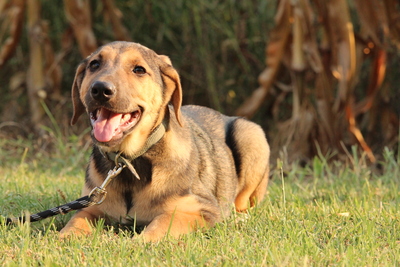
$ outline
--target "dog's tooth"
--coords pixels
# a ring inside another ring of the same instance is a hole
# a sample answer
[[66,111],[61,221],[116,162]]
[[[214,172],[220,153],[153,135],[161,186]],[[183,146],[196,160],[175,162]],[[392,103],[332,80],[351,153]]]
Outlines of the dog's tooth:
[[126,113],[127,114],[123,114],[121,118],[121,124],[123,124],[127,122],[130,118],[130,114]]

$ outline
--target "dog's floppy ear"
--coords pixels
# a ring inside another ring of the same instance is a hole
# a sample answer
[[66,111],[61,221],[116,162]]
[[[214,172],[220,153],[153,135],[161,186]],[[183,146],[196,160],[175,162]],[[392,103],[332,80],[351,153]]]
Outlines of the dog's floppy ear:
[[171,60],[167,56],[159,55],[160,60],[161,59],[162,63],[160,67],[161,72],[163,76],[163,80],[166,88],[167,96],[170,96],[170,99],[174,108],[176,118],[179,124],[183,126],[182,116],[181,112],[182,98],[182,89],[180,79],[178,74],[176,70],[172,66]]
[[169,57],[164,55],[158,55],[161,60],[165,63],[171,66],[172,66],[172,63]]
[[85,108],[80,98],[80,89],[85,73],[86,64],[86,60],[79,65],[76,71],[75,77],[73,82],[71,96],[72,94],[73,110],[73,116],[71,120],[71,125],[74,125],[77,121],[80,116],[85,112]]

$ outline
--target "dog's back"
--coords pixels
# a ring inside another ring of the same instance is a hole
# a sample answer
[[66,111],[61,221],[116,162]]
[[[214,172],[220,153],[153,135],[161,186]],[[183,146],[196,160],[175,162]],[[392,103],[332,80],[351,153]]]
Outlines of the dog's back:
[[[203,139],[201,143],[208,143],[210,154],[210,159],[212,162],[214,157],[218,157],[217,162],[221,163],[221,158],[224,154],[213,153],[216,144],[225,144],[231,152],[226,154],[231,155],[234,163],[230,166],[220,166],[223,168],[234,168],[234,172],[236,173],[237,181],[231,181],[232,185],[235,185],[236,191],[234,195],[236,210],[243,211],[247,209],[249,205],[253,206],[264,198],[268,182],[269,174],[269,159],[270,149],[263,130],[260,126],[243,118],[226,116],[212,109],[199,106],[189,105],[182,107],[182,113],[185,117],[190,118],[191,128],[198,128],[203,130],[192,131],[197,134],[196,138]],[[218,139],[215,143],[212,139]],[[232,187],[228,184],[227,187]]]

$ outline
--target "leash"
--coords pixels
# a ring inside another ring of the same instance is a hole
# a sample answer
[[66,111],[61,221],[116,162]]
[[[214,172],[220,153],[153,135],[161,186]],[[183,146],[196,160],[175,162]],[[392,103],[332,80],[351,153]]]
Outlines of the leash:
[[107,192],[105,189],[108,184],[117,176],[118,176],[125,167],[130,170],[135,177],[140,180],[140,177],[131,162],[136,158],[141,156],[164,136],[168,123],[165,118],[162,123],[153,130],[146,142],[143,148],[134,155],[128,159],[122,156],[122,153],[110,152],[105,152],[99,149],[102,155],[107,159],[115,164],[114,169],[110,170],[106,178],[100,187],[95,187],[88,195],[71,202],[50,209],[45,211],[30,215],[29,218],[27,216],[23,216],[14,218],[6,218],[5,221],[6,225],[18,222],[35,222],[60,214],[64,215],[72,211],[81,209],[95,205],[99,205],[105,200]]
[[34,222],[38,221],[60,214],[64,215],[72,211],[77,210],[95,205],[98,205],[102,203],[106,197],[107,191],[105,190],[106,186],[110,183],[112,179],[116,177],[127,165],[119,164],[114,167],[116,168],[109,171],[106,178],[100,187],[95,187],[88,195],[71,202],[65,204],[60,206],[55,207],[45,211],[30,215],[29,218],[25,216],[13,218],[6,218],[5,221],[6,225],[18,222]]

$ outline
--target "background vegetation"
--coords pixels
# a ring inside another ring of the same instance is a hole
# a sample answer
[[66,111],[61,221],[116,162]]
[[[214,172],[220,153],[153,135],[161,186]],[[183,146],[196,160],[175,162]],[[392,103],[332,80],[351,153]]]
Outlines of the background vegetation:
[[[36,145],[32,153],[49,152],[56,143],[82,133],[88,126],[85,122],[73,128],[68,125],[71,114],[70,89],[76,65],[98,46],[114,40],[133,40],[154,49],[157,53],[169,55],[181,75],[184,91],[184,102],[209,106],[231,115],[236,114],[250,118],[263,126],[272,145],[274,158],[280,156],[288,160],[308,160],[319,153],[340,157],[353,145],[360,145],[360,149],[366,152],[371,162],[375,162],[385,146],[398,151],[399,135],[399,55],[398,48],[400,36],[399,3],[394,0],[375,1],[347,0],[324,1],[320,0],[240,1],[199,0],[181,1],[104,0],[100,1],[78,0],[53,1],[49,0],[5,0],[0,3],[0,87],[3,97],[0,106],[0,137],[14,140],[25,139],[35,140]],[[10,141],[7,151],[14,152]],[[85,143],[85,138],[76,138]]]

